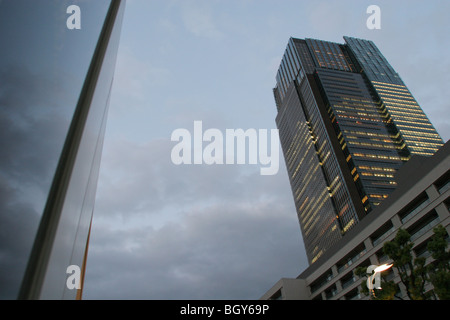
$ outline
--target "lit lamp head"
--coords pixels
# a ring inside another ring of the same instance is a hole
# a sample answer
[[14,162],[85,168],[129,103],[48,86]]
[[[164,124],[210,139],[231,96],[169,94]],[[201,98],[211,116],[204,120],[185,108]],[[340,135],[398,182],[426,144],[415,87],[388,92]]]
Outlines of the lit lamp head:
[[370,291],[372,295],[371,296],[375,297],[375,293],[374,289],[381,289],[381,272],[385,271],[392,267],[394,265],[392,264],[384,264],[379,266],[371,265],[371,266],[367,268],[367,273],[374,273],[370,276],[368,276],[367,281],[367,286]]
[[375,268],[374,271],[375,273],[379,273],[387,270],[393,266],[393,264],[387,265],[389,264],[384,264],[382,265],[381,265]]

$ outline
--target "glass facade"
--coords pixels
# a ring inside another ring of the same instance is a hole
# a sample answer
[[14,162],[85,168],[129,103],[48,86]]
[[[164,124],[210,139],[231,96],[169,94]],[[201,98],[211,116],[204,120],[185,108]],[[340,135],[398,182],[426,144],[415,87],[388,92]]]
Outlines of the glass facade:
[[[0,2],[0,42],[2,46],[0,64],[0,74],[2,85],[0,92],[0,139],[2,154],[0,165],[0,193],[2,197],[0,215],[0,299],[47,299],[76,298],[77,291],[66,288],[67,267],[71,265],[83,266],[93,207],[110,93],[124,7],[124,2],[107,0],[66,2],[53,0],[32,1],[17,0]],[[72,15],[66,11],[69,5],[77,5],[80,9],[81,29],[69,29],[66,22]]]
[[[292,188],[303,237],[308,240],[305,244],[309,258],[312,259],[311,255],[320,256],[322,248],[328,246],[330,242],[340,239],[340,229],[336,215],[335,205],[331,197],[332,191],[327,183],[322,161],[327,161],[327,159],[320,160],[317,155],[319,146],[315,139],[311,124],[307,119],[295,85],[291,85],[288,91],[283,105],[276,119],[280,134],[280,140],[283,146],[284,154]],[[318,234],[324,235],[320,237],[314,236]],[[289,104],[289,108],[283,107]]]
[[[276,119],[304,241],[309,261],[313,263],[332,245],[384,199],[396,188],[395,173],[412,154],[433,155],[444,143],[398,75],[371,41],[345,37],[346,44],[341,44],[313,39],[290,39],[276,76],[277,86],[273,89],[278,112]],[[328,199],[321,198],[326,194]]]
[[389,128],[395,141],[399,147],[401,156],[407,159],[414,154],[426,156],[431,156],[443,145],[443,141],[413,96],[399,76],[390,65],[372,41],[348,37],[344,37],[348,47],[362,74],[366,77],[369,88],[374,94],[380,105],[380,109],[387,127]]
[[339,139],[340,147],[344,155],[353,179],[366,212],[377,205],[391,193],[397,185],[394,178],[395,173],[403,163],[400,157],[380,114],[378,106],[373,100],[367,88],[361,75],[357,73],[346,73],[323,69],[318,69],[317,81],[322,89],[329,116],[333,125],[335,136]]

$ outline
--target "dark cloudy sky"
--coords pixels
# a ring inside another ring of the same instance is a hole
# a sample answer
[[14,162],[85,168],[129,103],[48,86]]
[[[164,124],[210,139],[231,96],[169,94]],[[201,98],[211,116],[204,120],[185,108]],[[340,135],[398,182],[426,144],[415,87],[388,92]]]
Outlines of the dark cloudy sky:
[[[276,71],[290,37],[322,39],[342,43],[344,35],[373,40],[410,89],[445,141],[450,138],[450,120],[447,93],[450,87],[450,42],[448,37],[450,4],[447,0],[419,1],[384,1],[202,0],[128,0],[116,70],[98,188],[89,252],[84,294],[84,299],[257,299],[282,277],[295,277],[308,267],[284,162],[280,152],[280,169],[277,175],[260,176],[258,165],[173,165],[170,156],[174,144],[169,138],[175,129],[185,128],[192,132],[194,120],[202,120],[204,129],[275,129],[276,109],[272,94]],[[375,3],[381,7],[381,30],[369,30],[366,26],[366,7]]]

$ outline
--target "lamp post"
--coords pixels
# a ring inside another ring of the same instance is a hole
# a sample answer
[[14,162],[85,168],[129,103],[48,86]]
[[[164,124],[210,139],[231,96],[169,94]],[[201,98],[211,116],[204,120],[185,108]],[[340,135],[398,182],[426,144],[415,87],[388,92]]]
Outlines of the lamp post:
[[371,297],[375,297],[375,289],[381,289],[381,272],[385,271],[389,269],[394,265],[392,264],[384,264],[379,266],[373,265],[369,266],[367,269],[367,273],[372,275],[368,276],[367,282],[367,286],[371,295]]

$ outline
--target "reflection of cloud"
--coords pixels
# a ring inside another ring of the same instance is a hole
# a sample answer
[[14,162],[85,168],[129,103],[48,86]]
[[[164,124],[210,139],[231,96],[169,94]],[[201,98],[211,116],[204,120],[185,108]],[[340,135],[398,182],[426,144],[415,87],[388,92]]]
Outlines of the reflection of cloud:
[[[0,82],[2,86],[0,93],[0,149],[2,153],[0,160],[0,263],[1,267],[0,280],[1,285],[0,298],[14,298],[24,270],[26,262],[46,198],[46,194],[49,188],[64,140],[68,126],[69,111],[63,108],[64,103],[70,103],[68,97],[60,104],[64,90],[58,81],[54,82],[44,78],[35,76],[22,67],[12,67],[0,73]],[[53,96],[49,97],[47,92],[54,92]]]
[[34,239],[34,237],[39,221],[39,215],[31,203],[23,199],[24,192],[21,191],[20,188],[11,186],[6,179],[3,179],[3,174],[0,174],[0,264],[1,268],[0,279],[1,286],[0,291],[0,299],[12,299],[16,298],[18,293],[17,289],[20,284],[30,250],[30,245]]
[[[1,123],[0,128],[0,148],[4,154],[0,159],[0,163],[3,173],[16,179],[27,178],[32,178],[34,183],[43,182],[49,174],[49,170],[56,165],[57,158],[56,153],[61,149],[68,126],[68,119],[71,112],[54,101],[69,103],[68,99],[62,101],[62,94],[64,90],[59,83],[36,77],[22,68],[12,68],[0,74],[0,82],[4,84],[3,88],[0,94],[0,119]],[[48,98],[48,92],[55,92],[54,96]]]

